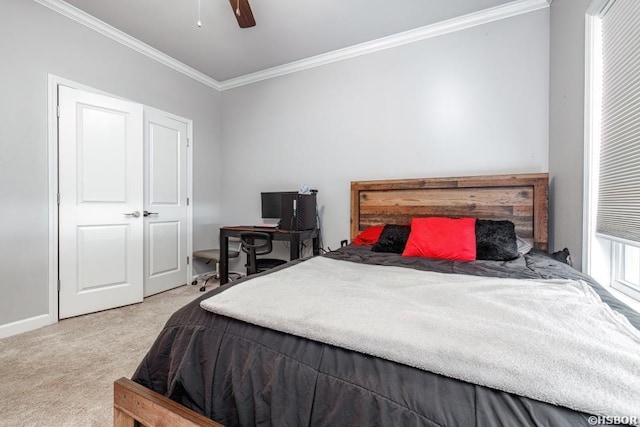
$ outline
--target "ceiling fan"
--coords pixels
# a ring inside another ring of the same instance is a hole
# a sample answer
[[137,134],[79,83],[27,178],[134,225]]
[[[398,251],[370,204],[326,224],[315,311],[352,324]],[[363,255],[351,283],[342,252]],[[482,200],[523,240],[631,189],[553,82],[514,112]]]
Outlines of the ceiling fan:
[[[249,4],[248,0],[229,0],[230,4],[238,22],[240,28],[248,28],[257,25],[253,16],[251,8]],[[196,23],[197,27],[202,27],[201,14],[201,0],[198,0],[198,18]]]
[[248,0],[229,0],[230,3],[240,27],[241,28],[248,28],[257,25],[253,16],[251,8],[249,4]]

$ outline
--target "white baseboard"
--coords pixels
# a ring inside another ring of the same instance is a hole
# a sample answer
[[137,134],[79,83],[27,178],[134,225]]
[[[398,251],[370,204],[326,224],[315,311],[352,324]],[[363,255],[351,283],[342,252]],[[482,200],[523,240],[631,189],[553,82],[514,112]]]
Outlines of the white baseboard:
[[17,321],[2,325],[0,325],[0,339],[8,337],[25,332],[31,331],[50,324],[55,323],[50,321],[50,317],[49,314],[45,314]]

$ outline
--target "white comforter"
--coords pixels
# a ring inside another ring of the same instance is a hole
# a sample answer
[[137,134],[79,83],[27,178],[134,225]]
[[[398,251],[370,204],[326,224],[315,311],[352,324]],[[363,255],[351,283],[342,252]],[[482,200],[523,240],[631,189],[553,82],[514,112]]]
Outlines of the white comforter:
[[210,311],[262,326],[406,364],[451,377],[598,415],[640,417],[640,333],[622,316],[614,312],[583,282],[558,280],[546,281],[489,278],[418,271],[406,268],[366,265],[317,257],[286,269],[247,281],[203,301],[200,306]]

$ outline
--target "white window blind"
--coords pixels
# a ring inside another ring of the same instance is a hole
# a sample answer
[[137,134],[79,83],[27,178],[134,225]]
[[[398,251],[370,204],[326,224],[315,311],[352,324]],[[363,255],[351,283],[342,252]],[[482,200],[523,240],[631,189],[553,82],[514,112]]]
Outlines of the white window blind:
[[614,0],[602,18],[602,111],[601,136],[600,172],[597,219],[597,232],[606,235],[640,242],[640,0]]

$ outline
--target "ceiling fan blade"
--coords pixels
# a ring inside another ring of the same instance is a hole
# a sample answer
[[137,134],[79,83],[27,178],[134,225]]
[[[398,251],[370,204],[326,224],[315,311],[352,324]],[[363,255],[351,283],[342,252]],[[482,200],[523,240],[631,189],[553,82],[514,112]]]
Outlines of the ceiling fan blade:
[[[247,28],[252,27],[256,25],[248,0],[229,0],[233,11],[238,23],[241,28]],[[237,10],[239,10],[239,14],[238,15]]]

